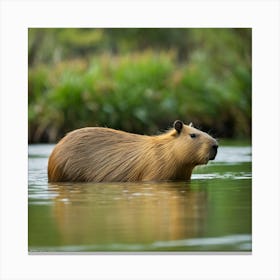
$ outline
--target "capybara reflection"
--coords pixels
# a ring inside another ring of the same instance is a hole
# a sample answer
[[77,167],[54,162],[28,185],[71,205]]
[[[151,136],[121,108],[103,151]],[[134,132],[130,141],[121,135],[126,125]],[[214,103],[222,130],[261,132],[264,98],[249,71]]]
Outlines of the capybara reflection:
[[190,125],[186,125],[180,120],[175,121],[172,129],[160,135],[150,136],[134,134],[108,128],[94,127],[83,128],[75,130],[69,133],[56,145],[49,158],[48,167],[48,176],[49,182],[102,182],[149,181],[174,180],[189,180],[195,166],[205,164],[210,160],[214,159],[217,153],[218,144],[217,141],[206,133],[199,130]]
[[[112,250],[129,251],[132,245],[141,245],[132,250],[143,251],[156,241],[166,241],[183,240],[200,237],[204,235],[208,225],[209,203],[206,186],[207,182],[202,183],[206,188],[191,188],[191,182],[146,182],[144,183],[101,183],[97,184],[93,183],[52,183],[48,186],[53,194],[52,214],[54,218],[54,226],[59,235],[59,245],[73,245],[72,250],[108,251]],[[151,249],[168,249],[165,247],[157,246]],[[172,251],[182,250],[182,248],[175,246]]]

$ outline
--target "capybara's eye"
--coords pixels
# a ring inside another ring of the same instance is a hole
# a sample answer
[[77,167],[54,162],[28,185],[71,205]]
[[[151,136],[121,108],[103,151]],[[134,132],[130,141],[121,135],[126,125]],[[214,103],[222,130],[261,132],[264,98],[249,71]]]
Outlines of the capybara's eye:
[[190,135],[191,138],[196,138],[197,135],[193,133],[191,134]]

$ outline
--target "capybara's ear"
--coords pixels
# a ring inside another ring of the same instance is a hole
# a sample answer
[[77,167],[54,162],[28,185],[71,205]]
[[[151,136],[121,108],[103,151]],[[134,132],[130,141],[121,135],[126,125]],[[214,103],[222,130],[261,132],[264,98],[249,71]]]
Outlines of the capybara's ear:
[[183,123],[181,120],[176,120],[173,125],[177,132],[180,134],[184,124]]
[[190,127],[194,127],[192,121],[189,125]]

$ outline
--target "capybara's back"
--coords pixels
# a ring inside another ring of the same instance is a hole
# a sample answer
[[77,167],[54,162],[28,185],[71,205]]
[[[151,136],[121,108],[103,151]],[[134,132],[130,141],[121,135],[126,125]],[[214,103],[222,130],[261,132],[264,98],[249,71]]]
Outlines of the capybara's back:
[[174,128],[163,134],[156,136],[148,136],[129,133],[107,128],[95,127],[91,127],[75,130],[67,134],[55,147],[49,158],[48,167],[48,176],[49,182],[98,182],[105,181],[109,182],[124,181],[178,180],[186,180],[190,179],[193,168],[197,165],[204,164],[215,158],[218,146],[217,141],[207,134],[190,126],[185,125],[180,121],[175,121]]

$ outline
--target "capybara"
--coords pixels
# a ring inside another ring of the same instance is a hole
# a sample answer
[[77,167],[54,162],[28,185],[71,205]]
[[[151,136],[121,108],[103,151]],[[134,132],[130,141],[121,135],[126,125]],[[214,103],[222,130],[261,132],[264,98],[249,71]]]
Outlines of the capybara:
[[61,139],[52,152],[49,158],[48,167],[48,178],[49,182],[102,182],[148,181],[171,180],[189,180],[193,170],[196,165],[207,164],[208,161],[214,159],[217,153],[218,144],[217,141],[206,133],[194,128],[192,124],[186,125],[180,120],[175,121],[172,129],[160,135],[150,136],[134,134],[108,128],[96,127],[90,127],[78,129],[71,132]]

